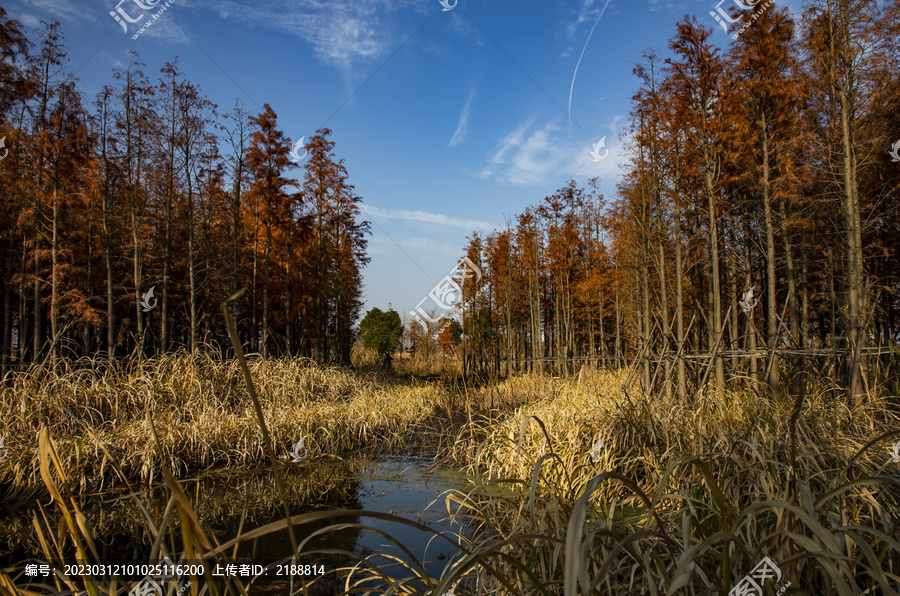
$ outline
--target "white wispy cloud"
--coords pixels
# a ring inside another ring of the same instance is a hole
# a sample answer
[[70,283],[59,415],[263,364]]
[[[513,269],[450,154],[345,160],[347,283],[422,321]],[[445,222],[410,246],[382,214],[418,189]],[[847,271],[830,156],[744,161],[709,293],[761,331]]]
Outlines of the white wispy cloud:
[[367,204],[364,211],[374,217],[388,219],[398,219],[406,221],[410,221],[428,223],[448,227],[455,227],[462,228],[468,231],[479,229],[492,230],[495,226],[487,222],[477,220],[456,218],[441,214],[433,213],[422,211],[394,210],[381,209]]
[[533,128],[533,119],[521,124],[515,129],[500,139],[497,147],[487,166],[482,170],[482,177],[492,177],[509,184],[521,186],[528,186],[544,182],[549,176],[557,173],[562,163],[566,161],[563,149],[553,141],[552,134],[560,129],[550,122],[539,128]]
[[449,146],[451,147],[455,146],[464,141],[468,131],[469,112],[477,90],[473,87],[463,107],[461,112],[458,126],[453,136],[450,141]]
[[392,37],[385,21],[389,14],[403,7],[416,4],[413,0],[275,0],[262,0],[258,2],[249,2],[237,0],[206,0],[205,7],[219,12],[221,17],[280,30],[299,37],[311,44],[315,53],[321,60],[346,66],[355,59],[366,59],[376,57],[386,52],[390,45]]
[[[85,11],[82,5],[72,0],[24,0],[23,7],[27,12],[15,15],[15,11],[10,11],[17,18],[21,19],[26,26],[33,27],[38,27],[41,19],[48,21],[54,18],[62,22],[79,21],[89,19],[92,11]],[[100,12],[101,8],[98,14],[105,15],[106,11]],[[114,4],[107,11],[114,8]]]
[[500,139],[492,155],[480,174],[484,178],[492,178],[502,183],[517,186],[528,186],[563,183],[571,176],[588,176],[615,177],[621,172],[619,164],[625,161],[621,153],[622,146],[616,137],[616,130],[619,119],[615,118],[609,127],[605,144],[610,153],[600,162],[593,161],[590,152],[593,143],[597,142],[605,133],[598,134],[592,139],[586,139],[581,135],[577,137],[552,121],[539,126],[534,123],[535,118],[530,118]]

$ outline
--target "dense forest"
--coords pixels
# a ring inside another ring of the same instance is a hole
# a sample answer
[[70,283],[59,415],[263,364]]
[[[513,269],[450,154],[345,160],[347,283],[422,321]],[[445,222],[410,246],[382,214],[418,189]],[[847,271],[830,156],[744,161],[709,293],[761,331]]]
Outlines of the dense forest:
[[365,266],[368,224],[359,218],[358,202],[343,161],[337,159],[326,127],[307,140],[302,162],[290,140],[278,129],[276,113],[268,104],[255,116],[239,102],[224,115],[178,69],[177,60],[165,66],[154,83],[144,72],[136,54],[95,99],[83,96],[68,65],[59,23],[48,24],[30,40],[24,28],[0,9],[0,118],[6,150],[0,165],[0,265],[3,271],[2,372],[20,364],[106,354],[116,358],[229,345],[218,303],[244,287],[248,291],[232,305],[242,338],[253,352],[310,356],[320,362],[349,362],[354,328],[361,308],[361,269]]
[[[882,6],[861,1],[811,5],[796,23],[785,8],[758,7],[751,26],[723,51],[712,44],[712,31],[690,17],[679,23],[666,60],[650,49],[637,66],[624,173],[612,202],[607,201],[596,178],[585,189],[572,181],[487,236],[473,234],[465,253],[485,274],[464,286],[460,312],[466,362],[507,372],[527,367],[541,369],[548,360],[564,374],[577,359],[619,364],[644,356],[644,383],[651,382],[651,353],[664,360],[673,386],[683,395],[690,380],[689,361],[670,354],[715,353],[713,379],[719,387],[736,374],[780,391],[787,378],[796,393],[817,364],[803,356],[828,347],[837,356],[828,369],[856,394],[864,388],[872,356],[897,343],[898,327],[900,188],[900,79],[897,74],[900,3]],[[69,69],[58,23],[48,24],[31,43],[21,25],[3,15],[0,113],[8,153],[0,164],[3,287],[2,340],[3,371],[22,363],[99,354],[138,355],[227,344],[217,302],[245,287],[248,291],[233,305],[242,339],[253,352],[310,356],[320,362],[348,362],[359,316],[367,229],[343,161],[336,159],[328,128],[309,138],[301,168],[271,106],[254,116],[239,103],[224,115],[170,62],[152,83],[136,56],[95,99],[82,96]],[[413,341],[438,345],[439,326]]]
[[[711,379],[721,388],[737,375],[780,392],[784,382],[799,394],[809,373],[826,372],[856,392],[862,391],[871,357],[898,345],[900,295],[900,150],[899,2],[880,9],[871,1],[811,5],[798,23],[783,9],[756,10],[753,25],[723,52],[712,45],[711,32],[692,18],[679,23],[666,60],[651,49],[634,69],[637,80],[627,137],[627,170],[617,189],[617,201],[608,204],[595,179],[585,189],[571,182],[486,237],[473,234],[466,253],[484,272],[482,279],[463,288],[464,344],[471,365],[511,370],[548,364],[565,373],[574,358],[619,363],[649,354],[664,355],[665,377],[685,395],[689,354],[716,353]],[[802,358],[828,351],[843,356],[826,363]],[[643,358],[644,382],[650,383],[652,358]]]

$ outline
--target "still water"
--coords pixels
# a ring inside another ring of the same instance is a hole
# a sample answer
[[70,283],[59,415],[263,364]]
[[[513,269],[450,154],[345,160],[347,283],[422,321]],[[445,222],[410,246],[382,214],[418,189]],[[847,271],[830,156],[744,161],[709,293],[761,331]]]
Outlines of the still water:
[[[381,567],[390,577],[409,577],[411,571],[391,562],[394,556],[411,565],[410,553],[430,577],[438,578],[458,550],[452,542],[434,535],[438,531],[458,542],[457,534],[468,535],[467,527],[449,518],[444,498],[449,491],[467,492],[472,486],[460,472],[450,469],[432,470],[432,459],[410,455],[391,455],[369,460],[310,462],[285,465],[281,471],[293,515],[341,508],[391,514],[422,524],[433,532],[390,521],[361,515],[334,517],[296,526],[297,542],[303,542],[301,564],[315,565],[315,571],[305,579],[311,596],[333,594],[345,588],[333,569],[355,565],[363,558]],[[246,471],[221,470],[180,482],[201,522],[220,544],[228,541],[238,534],[284,518],[281,502],[277,498],[271,473],[265,470]],[[97,541],[101,561],[107,563],[146,563],[153,538],[133,497],[122,493],[94,495],[81,504]],[[33,510],[0,518],[0,566],[23,569],[25,564],[40,559],[30,531]],[[282,530],[240,543],[235,561],[271,565],[276,561],[290,557],[291,549],[287,532]],[[253,584],[251,594],[280,594],[298,590],[301,578],[270,578]],[[166,507],[166,493],[159,488],[138,496],[152,518],[160,520]],[[180,548],[180,531],[165,541]],[[313,536],[318,531],[338,523],[346,526]],[[408,554],[377,531],[387,534],[408,550]],[[43,500],[44,510],[53,512],[54,506]]]

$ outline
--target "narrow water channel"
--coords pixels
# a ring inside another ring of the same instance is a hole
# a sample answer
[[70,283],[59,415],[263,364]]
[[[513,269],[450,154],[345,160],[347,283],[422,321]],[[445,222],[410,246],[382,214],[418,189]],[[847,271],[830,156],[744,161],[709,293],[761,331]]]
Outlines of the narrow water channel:
[[[434,536],[437,531],[455,540],[455,534],[465,534],[466,530],[459,521],[449,520],[445,498],[438,498],[450,490],[465,491],[468,486],[463,475],[454,470],[431,471],[432,459],[405,455],[362,461],[353,473],[353,495],[339,507],[394,515],[426,526],[434,531],[421,530],[401,523],[361,515],[357,517],[337,517],[321,522],[297,526],[297,537],[300,542],[317,530],[333,524],[359,524],[387,534],[408,551],[430,577],[438,577],[458,550],[447,540]],[[300,552],[334,549],[354,553],[377,565],[391,577],[400,578],[410,576],[410,571],[393,561],[392,556],[412,564],[410,557],[395,543],[374,531],[349,528],[327,533],[311,541]],[[291,549],[287,532],[280,532],[260,539],[241,551],[254,560],[268,562],[289,557]],[[303,557],[302,562],[321,565],[326,570],[357,564],[358,559],[339,555]],[[334,582],[317,580],[310,587],[310,594],[333,594],[339,590]],[[237,527],[225,528],[224,535],[234,535]]]
[[[434,501],[448,490],[466,491],[469,486],[461,472],[447,469],[432,472],[433,459],[410,455],[391,455],[369,460],[313,462],[287,465],[283,468],[292,514],[333,509],[348,509],[393,514],[449,535],[466,532],[459,522],[449,521],[444,498]],[[244,531],[284,518],[270,472],[266,470],[246,471],[220,470],[181,482],[199,517],[222,544],[237,535],[245,510]],[[103,494],[86,499],[82,506],[95,536],[104,563],[146,563],[152,539],[132,498],[119,494]],[[327,572],[358,563],[358,558],[334,552],[353,553],[378,565],[392,577],[407,577],[410,571],[391,563],[390,556],[411,563],[408,556],[398,547],[376,532],[351,527],[334,531],[312,538],[300,552],[327,550],[332,552],[306,555],[303,561]],[[324,527],[335,524],[361,524],[390,535],[411,553],[429,575],[437,578],[457,550],[451,543],[428,532],[399,523],[364,516],[332,518],[296,527],[298,542]],[[30,535],[32,510],[0,517],[0,566],[24,571],[24,565],[41,558]],[[287,531],[279,531],[241,544],[237,558],[242,562],[267,564],[290,557],[291,549]],[[308,592],[314,596],[333,594],[342,589],[333,573],[312,583]],[[253,594],[286,594],[290,582],[275,578],[254,585]],[[165,493],[159,488],[141,496],[151,515],[158,516],[165,507]],[[53,511],[45,501],[44,509]]]

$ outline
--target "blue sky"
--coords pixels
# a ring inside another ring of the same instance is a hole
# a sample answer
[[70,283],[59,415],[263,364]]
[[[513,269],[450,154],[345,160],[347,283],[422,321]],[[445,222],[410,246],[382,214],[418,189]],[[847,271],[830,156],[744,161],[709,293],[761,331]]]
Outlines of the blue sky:
[[[255,114],[268,102],[278,114],[279,127],[294,141],[324,126],[332,128],[336,157],[343,158],[372,227],[368,248],[372,261],[364,272],[366,308],[391,306],[406,316],[463,255],[466,238],[474,229],[486,234],[573,179],[582,184],[599,175],[602,189],[611,200],[625,159],[623,147],[630,97],[638,86],[631,70],[650,46],[665,58],[677,22],[688,13],[715,30],[713,40],[722,47],[730,41],[708,13],[717,3],[710,0],[628,2],[600,0],[497,1],[461,0],[449,11],[435,0],[177,0],[135,41],[136,24],[126,33],[109,13],[118,7],[136,18],[142,11],[136,1],[158,12],[164,0],[38,0],[13,0],[4,4],[10,15],[33,28],[53,18],[61,22],[70,62],[91,102],[103,85],[113,84],[112,69],[128,65],[130,50],[136,51],[153,81],[164,63],[178,56],[181,70],[226,114],[239,98]],[[592,144],[604,137],[608,155],[599,163],[591,158]]]

